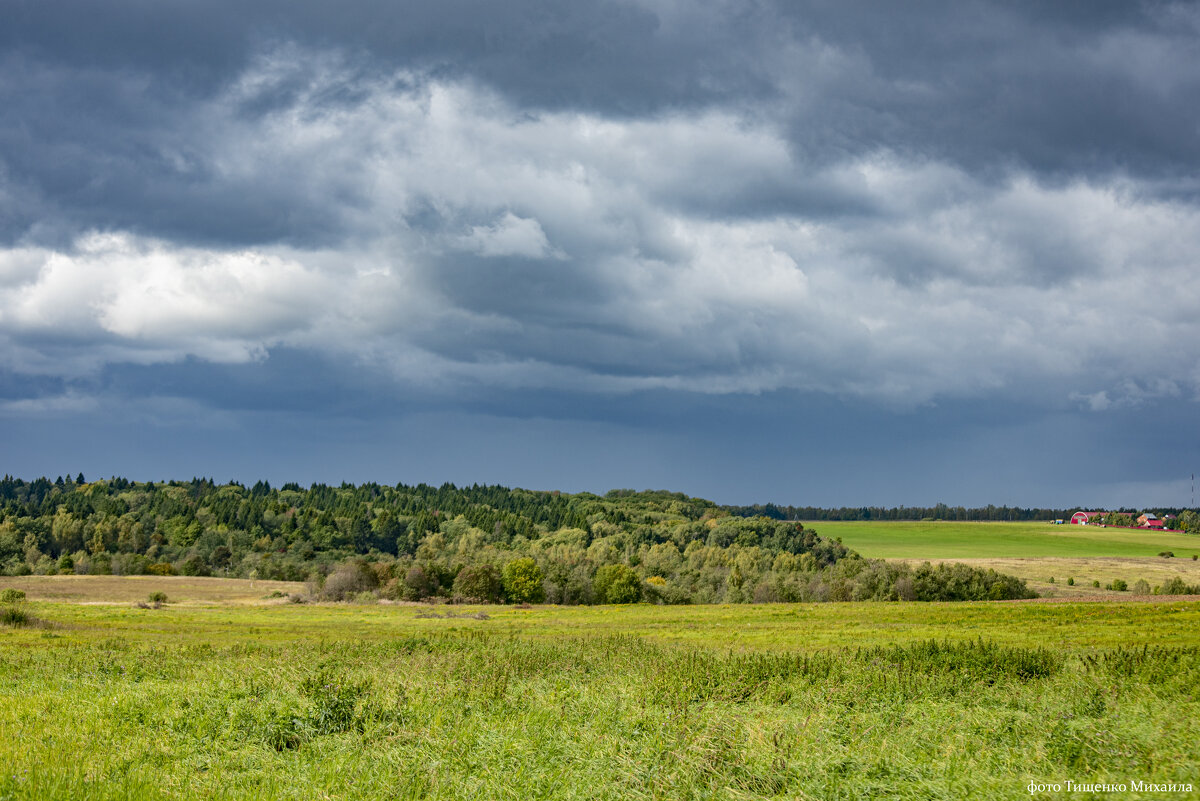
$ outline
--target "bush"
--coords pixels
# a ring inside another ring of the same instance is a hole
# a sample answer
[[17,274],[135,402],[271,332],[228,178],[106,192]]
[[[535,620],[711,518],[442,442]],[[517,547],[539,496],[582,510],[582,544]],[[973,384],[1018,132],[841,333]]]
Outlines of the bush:
[[114,575],[138,575],[146,573],[151,560],[142,554],[128,553],[120,553],[113,556],[111,562],[111,568]]
[[1151,591],[1150,585],[1144,579],[1140,579],[1133,585],[1132,592],[1135,595],[1149,595]]
[[479,603],[499,603],[503,589],[501,574],[493,564],[482,564],[464,567],[455,578],[453,586],[455,601],[461,601]]
[[1069,577],[1066,583],[1070,586],[1074,586],[1075,582],[1074,578],[1073,577]]
[[1024,580],[990,570],[983,570],[959,563],[943,563],[933,566],[928,561],[914,570],[912,575],[914,601],[955,601],[1024,599],[1037,597],[1036,593],[1029,590]]
[[[169,562],[151,563],[145,568],[145,572],[151,575],[170,576],[177,575],[175,568]],[[61,571],[61,562],[60,569]]]
[[541,570],[533,559],[526,557],[513,560],[506,564],[502,572],[502,584],[506,598],[513,603],[539,603],[545,599],[545,591],[543,585],[543,575]]
[[641,582],[636,572],[626,565],[620,564],[603,565],[597,571],[594,583],[595,595],[598,602],[612,604],[637,603],[641,597]]
[[1186,584],[1180,577],[1176,576],[1171,579],[1161,587],[1160,593],[1164,595],[1181,595],[1200,594],[1200,586],[1190,585]]
[[1162,551],[1164,552],[1159,552],[1158,556],[1165,558],[1173,558],[1174,556],[1173,551]]
[[13,588],[6,588],[0,595],[0,602],[5,603],[15,603],[23,601],[26,599],[26,593],[21,590]]
[[1112,584],[1112,589],[1116,591],[1123,592],[1128,589],[1128,585],[1124,580],[1120,579],[1115,579]]
[[400,600],[404,598],[405,590],[405,585],[403,580],[399,578],[392,578],[386,581],[380,590],[380,597],[391,600]]
[[424,568],[418,565],[413,565],[405,574],[401,594],[404,600],[419,601],[434,595],[434,582]]
[[147,599],[149,603],[160,605],[168,602],[168,597],[166,593],[162,591],[156,591],[149,594]]
[[375,572],[362,560],[349,560],[340,566],[328,576],[321,591],[321,597],[326,600],[341,601],[354,597],[360,593],[376,589],[378,582]]
[[[690,604],[692,600],[690,595],[685,588],[680,587],[658,576],[653,576],[642,583],[642,600],[652,603],[666,605]],[[777,589],[773,586],[771,590],[773,594],[778,595]],[[781,600],[779,597],[772,600]],[[756,596],[759,590],[756,588]]]
[[1092,583],[1093,588],[1098,588],[1101,586],[1099,580],[1094,580]]

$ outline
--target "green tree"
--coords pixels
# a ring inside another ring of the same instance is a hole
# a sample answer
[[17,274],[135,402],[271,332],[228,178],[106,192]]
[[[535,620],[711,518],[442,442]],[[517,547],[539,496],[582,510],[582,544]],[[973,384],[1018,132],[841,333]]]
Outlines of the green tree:
[[404,579],[405,588],[403,597],[407,600],[416,601],[435,595],[435,584],[423,566],[415,565],[407,570]]
[[454,580],[453,587],[455,597],[462,600],[489,603],[497,603],[500,599],[503,588],[503,582],[499,571],[491,563],[464,567],[458,574]]
[[205,561],[199,554],[192,554],[185,558],[179,566],[179,572],[185,576],[209,576],[209,570]]
[[1191,510],[1185,510],[1180,514],[1175,522],[1174,527],[1190,534],[1200,534],[1200,515]]
[[611,564],[600,567],[597,571],[594,583],[595,596],[598,602],[612,604],[637,603],[641,597],[641,582],[636,572],[628,566],[621,564]]
[[374,533],[373,546],[382,552],[394,555],[398,554],[398,539],[406,534],[407,526],[399,521],[390,511],[386,510],[373,521]]
[[357,552],[361,553],[367,551],[374,543],[373,537],[374,533],[368,520],[364,517],[355,517],[350,527],[349,538],[351,547]]
[[533,559],[525,557],[516,559],[505,565],[502,574],[502,582],[505,595],[512,603],[536,603],[544,600],[545,594],[543,583],[543,575],[541,570]]

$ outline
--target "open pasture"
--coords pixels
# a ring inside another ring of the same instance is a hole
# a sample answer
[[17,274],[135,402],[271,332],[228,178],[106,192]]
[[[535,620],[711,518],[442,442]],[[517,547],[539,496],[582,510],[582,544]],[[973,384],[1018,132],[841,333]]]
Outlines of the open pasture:
[[1057,525],[1041,522],[870,521],[815,521],[804,523],[822,536],[841,539],[843,543],[865,557],[892,559],[948,560],[1003,558],[1062,557],[1074,558],[1101,557],[1149,558],[1170,550],[1178,559],[1200,554],[1200,537],[1179,533],[1093,526]]
[[[0,799],[253,798],[742,799],[753,798],[1029,798],[1029,780],[1197,782],[1200,748],[1192,726],[1200,714],[1200,603],[877,603],[743,606],[505,607],[303,605],[199,602],[147,609],[87,602],[34,602],[23,605],[50,628],[0,628]],[[1186,793],[1126,793],[1121,798],[1189,797]]]

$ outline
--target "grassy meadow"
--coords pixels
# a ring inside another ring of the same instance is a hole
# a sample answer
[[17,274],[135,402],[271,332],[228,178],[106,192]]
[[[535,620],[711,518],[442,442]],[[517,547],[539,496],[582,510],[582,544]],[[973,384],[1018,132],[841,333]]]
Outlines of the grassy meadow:
[[1094,526],[1058,525],[1042,522],[872,521],[816,521],[804,524],[826,537],[840,538],[844,544],[867,558],[937,560],[960,560],[976,558],[1103,557],[1146,558],[1170,550],[1178,559],[1200,554],[1200,537],[1180,533]]
[[[230,585],[228,598],[195,598],[154,609],[107,597],[122,578],[76,577],[72,598],[19,604],[32,625],[0,629],[0,799],[259,798],[460,799],[1030,798],[1028,781],[1148,781],[1198,784],[1200,752],[1193,721],[1200,718],[1200,601],[789,605],[562,607],[294,604],[268,596],[249,601],[244,584]],[[195,579],[155,578],[136,587],[186,598]],[[30,599],[53,577],[23,578]],[[1118,797],[1193,797],[1195,793],[1130,793]]]
[[[1076,597],[1096,595],[1128,596],[1105,588],[1117,578],[1131,586],[1143,579],[1152,587],[1160,586],[1177,577],[1189,585],[1200,585],[1200,563],[1190,557],[1200,554],[1200,537],[1180,533],[1034,522],[878,521],[819,521],[806,524],[825,537],[840,538],[845,545],[865,556],[915,564],[925,562],[958,562],[1023,578],[1031,589],[1045,597]],[[1175,554],[1171,559],[1157,555],[1165,551]]]

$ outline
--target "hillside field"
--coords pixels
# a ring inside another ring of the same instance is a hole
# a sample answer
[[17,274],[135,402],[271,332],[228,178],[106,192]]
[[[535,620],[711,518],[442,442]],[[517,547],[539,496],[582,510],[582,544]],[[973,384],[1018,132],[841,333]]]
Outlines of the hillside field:
[[[34,625],[0,630],[0,799],[228,798],[463,799],[1051,798],[1027,789],[1029,781],[1139,781],[1196,785],[1200,769],[1200,744],[1193,727],[1200,714],[1200,601],[1167,599],[1145,602],[850,603],[750,605],[535,607],[404,604],[295,604],[267,596],[248,604],[245,586],[230,587],[231,600],[197,599],[152,610],[117,599],[114,577],[78,577],[73,601],[34,601],[17,605]],[[1187,791],[1120,793],[1119,798],[1195,798]],[[158,586],[186,595],[188,585],[157,578]]]
[[933,560],[1051,557],[1120,557],[1139,558],[1154,557],[1162,551],[1172,551],[1178,559],[1200,554],[1200,536],[1123,528],[1050,524],[1045,522],[863,521],[815,521],[804,523],[824,537],[839,538],[846,546],[869,558]]

